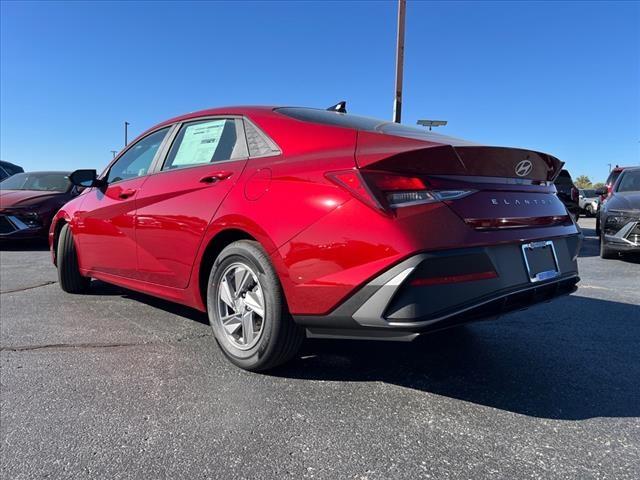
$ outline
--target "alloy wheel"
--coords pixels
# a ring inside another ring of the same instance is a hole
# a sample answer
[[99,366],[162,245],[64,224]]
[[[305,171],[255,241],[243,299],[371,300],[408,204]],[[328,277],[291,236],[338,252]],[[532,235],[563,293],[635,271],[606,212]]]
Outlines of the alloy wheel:
[[217,320],[220,324],[227,340],[235,347],[242,350],[248,350],[257,344],[264,330],[265,314],[265,303],[262,287],[255,272],[247,264],[236,262],[227,267],[220,278],[217,294]]

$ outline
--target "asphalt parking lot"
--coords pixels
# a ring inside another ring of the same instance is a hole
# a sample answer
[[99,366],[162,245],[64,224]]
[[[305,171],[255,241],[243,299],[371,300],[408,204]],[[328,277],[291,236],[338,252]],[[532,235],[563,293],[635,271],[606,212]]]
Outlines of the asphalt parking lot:
[[640,260],[600,260],[593,219],[580,219],[586,237],[579,263],[582,280],[577,294],[495,321],[479,323],[432,335],[411,344],[313,341],[306,345],[299,359],[269,375],[247,373],[232,366],[219,353],[204,315],[176,305],[94,281],[90,295],[70,297],[59,289],[48,252],[37,245],[0,251],[1,478],[361,478],[640,478]]

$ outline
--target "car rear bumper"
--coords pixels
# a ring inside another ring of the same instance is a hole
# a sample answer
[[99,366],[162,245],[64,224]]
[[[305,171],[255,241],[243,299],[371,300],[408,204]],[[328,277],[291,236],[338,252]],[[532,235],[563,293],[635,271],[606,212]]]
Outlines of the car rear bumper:
[[307,328],[309,336],[365,337],[387,339],[410,339],[417,334],[449,327],[472,321],[494,318],[508,312],[525,308],[574,291],[579,280],[576,260],[581,241],[580,234],[552,239],[558,270],[558,276],[547,280],[531,281],[524,258],[521,243],[517,243],[417,254],[401,262],[369,282],[327,316],[294,316],[295,321]]

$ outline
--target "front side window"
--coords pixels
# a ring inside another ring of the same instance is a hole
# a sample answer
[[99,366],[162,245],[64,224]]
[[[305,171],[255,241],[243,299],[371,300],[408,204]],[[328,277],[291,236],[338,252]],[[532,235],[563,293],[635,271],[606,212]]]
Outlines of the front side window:
[[213,119],[183,124],[172,146],[162,170],[167,170],[208,164],[231,160],[245,156],[241,151],[243,145],[238,140],[236,121],[232,119]]
[[143,138],[125,152],[111,167],[107,179],[108,183],[111,183],[138,177],[147,174],[153,160],[170,127],[166,127]]

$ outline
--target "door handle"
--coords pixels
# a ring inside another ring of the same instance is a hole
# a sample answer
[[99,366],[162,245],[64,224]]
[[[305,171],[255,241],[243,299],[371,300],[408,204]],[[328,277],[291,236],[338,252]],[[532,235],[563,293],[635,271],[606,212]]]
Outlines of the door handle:
[[122,199],[126,199],[132,196],[136,193],[137,190],[135,189],[126,189],[121,192],[120,192],[118,196]]
[[202,183],[207,183],[209,184],[228,179],[232,176],[233,172],[227,171],[219,171],[203,177],[198,180]]

